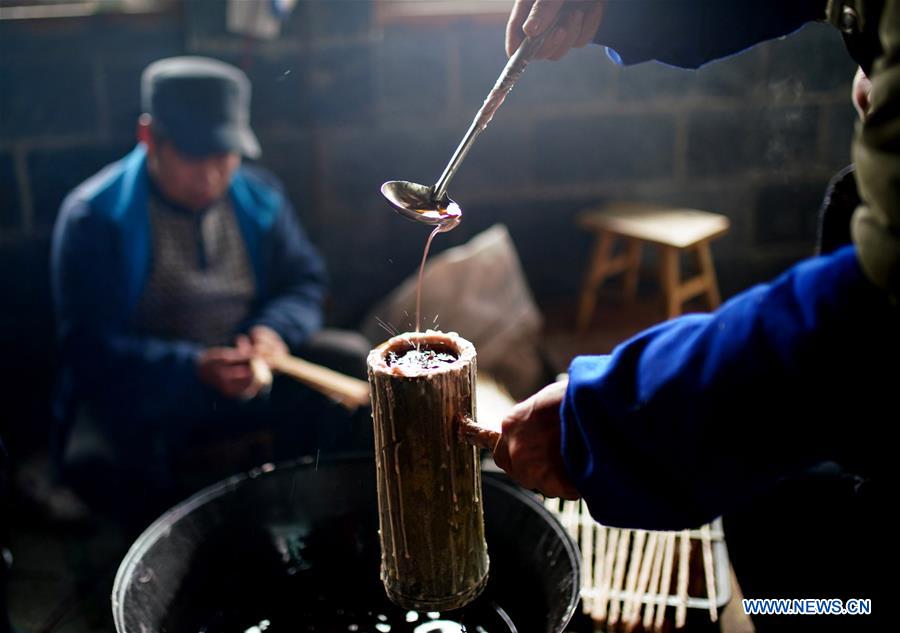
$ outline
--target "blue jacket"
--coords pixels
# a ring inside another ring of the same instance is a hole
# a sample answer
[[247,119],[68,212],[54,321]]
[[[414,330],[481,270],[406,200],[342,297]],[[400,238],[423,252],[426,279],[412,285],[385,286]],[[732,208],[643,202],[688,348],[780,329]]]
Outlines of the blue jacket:
[[697,68],[707,62],[740,52],[757,43],[788,34],[809,22],[826,18],[826,0],[730,0],[726,1],[668,0],[616,0],[606,3],[603,20],[593,41],[608,47],[610,57],[620,63],[629,65],[652,60],[684,68]]
[[[900,311],[884,291],[871,283],[860,267],[856,246],[848,246],[829,255],[801,262],[770,284],[759,285],[733,298],[712,314],[683,316],[652,328],[617,347],[611,355],[576,357],[569,370],[569,386],[562,407],[562,453],[568,472],[597,520],[608,525],[657,529],[675,529],[699,525],[727,511],[780,479],[829,460],[863,476],[881,476],[888,462],[887,430],[897,422],[898,359],[900,355]],[[805,21],[824,17],[824,2],[754,2],[611,2],[595,41],[615,48],[611,56],[628,63],[654,59],[688,68],[800,27]]]
[[[56,418],[62,422],[60,446],[77,402],[88,402],[96,415],[110,420],[164,420],[177,412],[180,416],[201,415],[211,409],[214,393],[199,382],[195,363],[201,347],[190,341],[157,339],[134,335],[131,322],[149,273],[151,247],[148,213],[148,180],[145,149],[141,144],[121,160],[109,165],[77,188],[64,201],[53,233],[51,276],[61,364],[55,404]],[[324,264],[299,225],[294,211],[272,176],[258,168],[243,166],[235,174],[229,191],[254,274],[257,292],[251,318],[238,329],[242,332],[259,323],[274,328],[294,349],[322,325],[321,304],[325,287]]]
[[900,311],[861,272],[853,246],[847,246],[832,254],[803,261],[770,284],[759,285],[731,299],[712,314],[687,315],[656,326],[617,347],[610,356],[580,356],[571,363],[568,389],[562,409],[562,442],[566,467],[597,520],[610,525],[663,529],[697,526],[731,509],[735,503],[769,487],[776,480],[825,461],[836,462],[857,474],[875,476],[884,468],[888,430],[897,423],[897,360],[900,356]]

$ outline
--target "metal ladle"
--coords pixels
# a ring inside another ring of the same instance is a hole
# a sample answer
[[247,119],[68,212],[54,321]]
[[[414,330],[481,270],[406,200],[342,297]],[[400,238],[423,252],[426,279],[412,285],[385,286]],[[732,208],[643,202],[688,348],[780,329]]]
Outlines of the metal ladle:
[[381,188],[382,193],[397,212],[409,219],[441,227],[442,232],[453,228],[461,221],[462,209],[447,195],[447,187],[476,139],[486,127],[533,57],[541,48],[548,34],[554,30],[555,23],[535,37],[526,37],[507,63],[437,182],[432,186],[397,180],[384,183]]

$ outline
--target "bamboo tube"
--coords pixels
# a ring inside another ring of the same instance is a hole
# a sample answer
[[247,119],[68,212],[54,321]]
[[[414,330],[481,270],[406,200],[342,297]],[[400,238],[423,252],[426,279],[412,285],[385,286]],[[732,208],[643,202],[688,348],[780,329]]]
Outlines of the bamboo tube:
[[[458,426],[463,417],[475,418],[475,394],[476,356],[474,346],[455,333],[427,332],[395,336],[369,353],[368,368],[372,394],[381,548],[382,554],[381,577],[389,598],[403,608],[420,611],[441,611],[462,608],[480,594],[487,581],[489,564],[484,534],[480,466],[476,449],[460,440]],[[418,348],[456,358],[422,370],[405,368],[397,358]]]
[[663,626],[667,604],[667,598],[669,593],[673,571],[676,534],[673,532],[668,532],[666,540],[666,546],[660,594],[661,601],[657,611],[654,626],[655,630],[661,630]]

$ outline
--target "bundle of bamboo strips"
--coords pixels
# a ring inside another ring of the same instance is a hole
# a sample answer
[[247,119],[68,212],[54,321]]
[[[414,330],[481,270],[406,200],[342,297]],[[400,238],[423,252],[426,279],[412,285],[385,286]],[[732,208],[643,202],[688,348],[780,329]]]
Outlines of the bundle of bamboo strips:
[[[644,631],[663,631],[669,606],[674,608],[674,627],[681,630],[686,624],[688,608],[707,609],[712,622],[716,622],[718,600],[728,598],[717,586],[717,570],[727,569],[727,561],[714,559],[715,552],[725,558],[724,538],[719,522],[680,532],[664,532],[611,528],[594,522],[583,501],[565,501],[558,499],[546,499],[545,506],[559,518],[563,526],[579,544],[582,557],[582,602],[584,611],[607,630]],[[690,587],[700,588],[699,596],[689,595]],[[693,560],[692,556],[701,558],[703,562]]]

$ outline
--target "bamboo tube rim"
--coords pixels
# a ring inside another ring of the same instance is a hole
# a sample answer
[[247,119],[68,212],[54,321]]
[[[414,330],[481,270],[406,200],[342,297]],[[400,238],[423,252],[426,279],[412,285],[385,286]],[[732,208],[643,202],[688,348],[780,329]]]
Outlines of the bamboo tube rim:
[[[367,361],[373,372],[389,374],[393,376],[405,378],[425,378],[449,372],[473,361],[476,356],[474,345],[461,337],[455,332],[444,332],[427,329],[425,332],[403,333],[392,337],[372,350],[369,354]],[[389,353],[407,353],[418,346],[423,346],[429,350],[452,354],[456,358],[451,362],[441,363],[439,367],[421,370],[401,369],[390,364]]]

